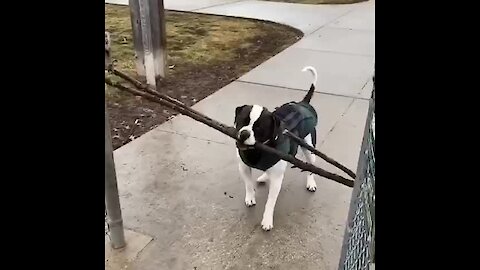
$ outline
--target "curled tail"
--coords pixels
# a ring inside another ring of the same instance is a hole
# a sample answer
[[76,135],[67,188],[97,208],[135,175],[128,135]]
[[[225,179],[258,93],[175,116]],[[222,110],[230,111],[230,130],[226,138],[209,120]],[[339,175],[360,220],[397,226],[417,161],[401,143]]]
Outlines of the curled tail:
[[317,73],[314,67],[310,66],[307,66],[302,69],[302,72],[309,71],[313,74],[314,78],[309,90],[306,95],[303,99],[302,102],[304,102],[309,103],[313,95],[316,85],[318,77]]

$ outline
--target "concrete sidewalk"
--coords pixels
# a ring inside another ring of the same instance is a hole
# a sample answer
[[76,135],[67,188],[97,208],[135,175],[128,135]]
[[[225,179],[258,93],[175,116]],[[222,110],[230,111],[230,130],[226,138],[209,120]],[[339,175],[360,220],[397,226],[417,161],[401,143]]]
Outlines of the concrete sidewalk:
[[[125,226],[129,229],[151,236],[152,240],[128,267],[132,269],[337,269],[351,189],[322,178],[317,178],[318,191],[312,194],[305,190],[306,174],[294,169],[288,170],[277,203],[273,231],[266,233],[259,227],[268,190],[266,186],[258,186],[256,207],[246,208],[244,204],[244,185],[238,174],[234,143],[227,137],[184,116],[178,116],[116,151],[115,156]],[[311,80],[310,76],[300,71],[304,65],[313,65],[319,72],[319,83],[312,102],[320,117],[317,148],[355,170],[357,163],[371,88],[375,38],[374,15],[374,2],[337,6],[303,5],[255,1],[201,0],[165,0],[165,8],[270,20],[290,25],[304,31],[305,38],[246,74],[236,81],[196,104],[194,108],[224,123],[233,124],[234,110],[239,105],[257,103],[272,109],[285,102],[303,98]],[[318,165],[331,171],[341,173],[319,159]]]

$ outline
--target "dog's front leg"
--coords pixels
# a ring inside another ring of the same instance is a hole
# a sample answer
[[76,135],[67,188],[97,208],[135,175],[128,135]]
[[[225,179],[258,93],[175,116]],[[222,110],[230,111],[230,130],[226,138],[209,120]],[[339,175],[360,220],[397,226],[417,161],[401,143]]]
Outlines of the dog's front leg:
[[250,207],[256,204],[255,197],[255,193],[254,182],[252,178],[252,169],[241,161],[239,163],[239,172],[245,183],[246,194],[245,197],[245,202],[246,206]]
[[262,221],[261,223],[262,227],[265,231],[270,231],[273,227],[273,218],[275,205],[282,185],[284,174],[287,164],[285,161],[281,160],[271,168],[267,170],[268,178],[270,179],[269,188],[268,198],[266,203]]

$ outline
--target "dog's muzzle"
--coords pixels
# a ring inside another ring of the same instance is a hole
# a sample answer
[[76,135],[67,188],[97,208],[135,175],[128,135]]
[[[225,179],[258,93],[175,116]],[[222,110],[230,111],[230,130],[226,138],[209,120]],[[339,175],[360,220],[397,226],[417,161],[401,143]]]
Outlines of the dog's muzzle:
[[242,143],[250,137],[250,132],[247,130],[243,130],[238,134],[238,138]]
[[239,140],[236,144],[237,146],[240,150],[245,150],[250,149],[253,147],[244,144],[245,140],[247,140],[250,136],[250,132],[247,130],[241,130],[243,131],[239,132],[237,136]]

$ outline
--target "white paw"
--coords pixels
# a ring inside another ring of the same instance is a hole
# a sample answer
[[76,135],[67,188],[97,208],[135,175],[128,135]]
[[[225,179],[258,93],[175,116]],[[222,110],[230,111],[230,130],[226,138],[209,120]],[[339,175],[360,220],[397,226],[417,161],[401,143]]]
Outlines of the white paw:
[[313,176],[312,176],[307,179],[307,183],[306,187],[308,191],[313,192],[315,192],[317,188],[315,180],[314,181]]
[[273,227],[273,217],[268,217],[270,218],[264,217],[261,223],[262,229],[265,231],[270,231]]
[[259,177],[257,178],[257,182],[260,183],[265,183],[268,179],[268,175],[265,173],[264,173]]
[[245,203],[247,207],[250,207],[256,205],[255,196],[254,194],[247,194],[245,198]]

